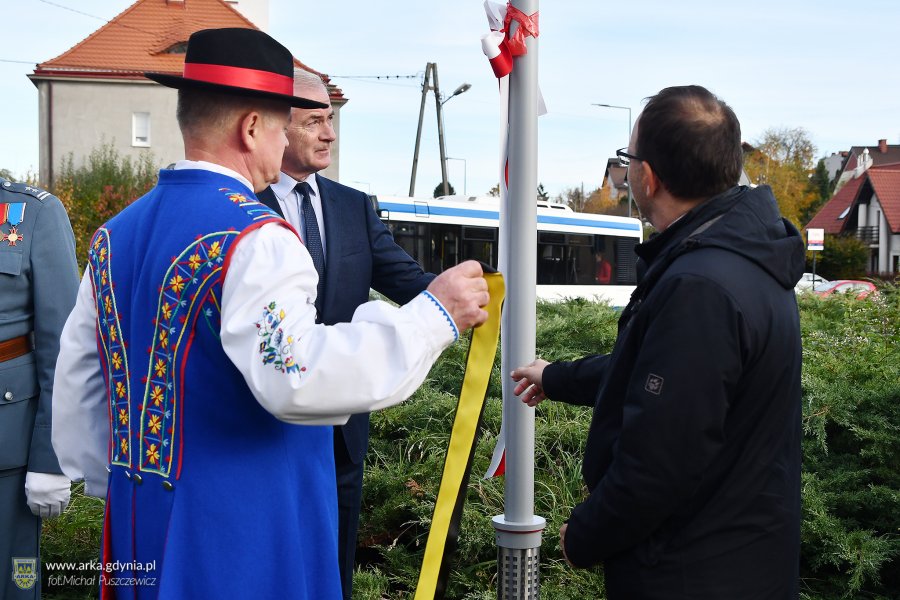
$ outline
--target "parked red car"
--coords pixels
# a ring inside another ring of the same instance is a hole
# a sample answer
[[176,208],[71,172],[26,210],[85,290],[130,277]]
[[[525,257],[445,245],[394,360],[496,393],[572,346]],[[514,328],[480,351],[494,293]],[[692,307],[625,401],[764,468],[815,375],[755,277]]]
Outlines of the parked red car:
[[876,286],[870,282],[855,280],[836,280],[831,282],[825,289],[815,291],[819,296],[826,297],[835,294],[849,294],[854,295],[856,299],[863,299],[876,292]]

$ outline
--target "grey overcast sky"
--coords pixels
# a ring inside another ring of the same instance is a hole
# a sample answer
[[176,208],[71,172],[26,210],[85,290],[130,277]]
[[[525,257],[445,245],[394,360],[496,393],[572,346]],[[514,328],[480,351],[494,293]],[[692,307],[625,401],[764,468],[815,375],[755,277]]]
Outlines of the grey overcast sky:
[[[834,1],[760,0],[749,4],[705,0],[646,0],[627,4],[589,0],[544,1],[540,6],[539,77],[549,113],[539,119],[539,180],[553,196],[569,186],[598,187],[608,157],[627,142],[628,111],[591,106],[598,102],[629,107],[636,119],[644,98],[668,85],[703,84],[731,105],[741,120],[744,140],[753,143],[767,128],[800,127],[807,129],[820,157],[883,138],[900,144],[900,81],[896,68],[900,3],[885,0],[851,3]],[[360,0],[328,3],[293,0],[271,0],[269,32],[312,68],[330,74],[349,100],[342,112],[340,170],[343,183],[382,195],[407,195],[419,109],[421,78],[427,62],[437,62],[442,92],[447,94],[465,81],[473,88],[444,105],[445,136],[451,184],[470,195],[486,193],[498,180],[498,87],[480,47],[480,36],[489,31],[480,0],[364,2]],[[0,41],[0,107],[4,116],[0,166],[20,175],[38,169],[37,92],[26,76],[36,64],[61,54],[133,3],[125,0],[0,0],[6,22]],[[441,177],[433,95],[428,97],[415,195],[429,196]],[[418,75],[411,79],[362,79],[379,75]]]

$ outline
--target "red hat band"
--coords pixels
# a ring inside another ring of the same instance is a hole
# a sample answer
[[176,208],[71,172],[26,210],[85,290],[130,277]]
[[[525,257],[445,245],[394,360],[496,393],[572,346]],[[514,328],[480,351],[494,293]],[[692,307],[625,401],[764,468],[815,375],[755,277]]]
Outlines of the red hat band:
[[293,89],[293,83],[292,78],[272,72],[233,66],[192,63],[184,63],[183,78],[198,81],[280,94],[292,95]]

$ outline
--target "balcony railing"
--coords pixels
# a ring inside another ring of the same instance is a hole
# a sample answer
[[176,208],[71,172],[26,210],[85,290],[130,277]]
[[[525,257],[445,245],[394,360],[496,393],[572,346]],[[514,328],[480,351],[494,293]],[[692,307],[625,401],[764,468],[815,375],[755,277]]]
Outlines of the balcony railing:
[[876,245],[879,243],[879,230],[878,226],[866,226],[856,228],[856,237],[865,244]]

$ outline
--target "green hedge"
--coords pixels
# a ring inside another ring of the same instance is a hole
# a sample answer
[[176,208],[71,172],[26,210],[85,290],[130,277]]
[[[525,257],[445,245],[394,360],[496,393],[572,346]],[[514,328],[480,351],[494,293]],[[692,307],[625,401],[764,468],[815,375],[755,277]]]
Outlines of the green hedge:
[[[900,472],[900,292],[888,286],[872,301],[802,295],[800,301],[804,342],[803,398],[804,416],[804,453],[801,587],[803,598],[837,600],[843,598],[887,599],[900,597]],[[447,351],[410,402],[373,415],[359,538],[360,567],[355,576],[355,598],[363,600],[407,599],[416,582],[438,487],[467,348],[464,340]],[[574,571],[563,564],[558,545],[558,529],[570,510],[585,494],[580,475],[580,458],[590,418],[589,410],[546,401],[537,410],[535,441],[535,512],[548,520],[541,550],[541,597],[547,600],[604,598],[603,577],[598,569]],[[496,551],[490,518],[503,512],[503,479],[481,480],[488,465],[501,418],[498,360],[488,393],[484,430],[475,456],[455,566],[446,597],[484,600],[496,598]],[[617,313],[606,306],[576,300],[538,306],[538,353],[549,360],[568,359],[611,348],[615,336]],[[46,526],[44,560],[77,560],[96,555],[100,506],[89,498],[77,497],[64,517]],[[69,590],[76,597],[88,596],[92,590]]]

